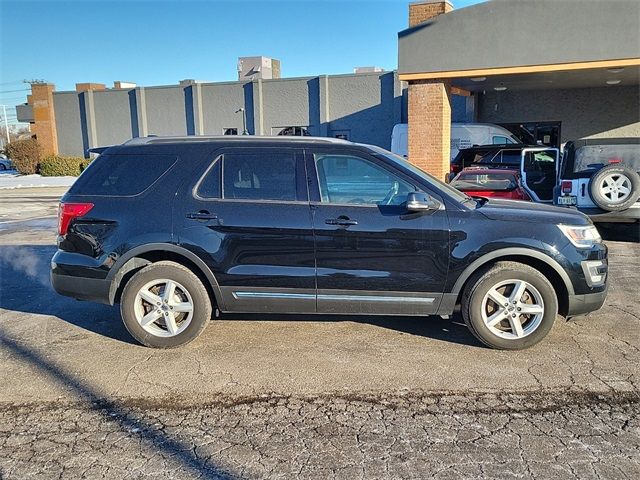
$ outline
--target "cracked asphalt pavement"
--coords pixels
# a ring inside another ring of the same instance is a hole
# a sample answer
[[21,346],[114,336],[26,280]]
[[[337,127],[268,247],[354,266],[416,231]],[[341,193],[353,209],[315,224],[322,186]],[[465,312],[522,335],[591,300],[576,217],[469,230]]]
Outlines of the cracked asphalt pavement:
[[471,478],[640,478],[640,312],[639,297],[640,245],[618,236],[622,228],[610,233],[610,294],[602,310],[570,321],[559,319],[549,337],[539,345],[523,352],[498,352],[480,346],[467,331],[460,319],[259,315],[228,316],[212,321],[200,339],[180,350],[158,351],[138,346],[120,323],[118,309],[57,296],[48,284],[49,260],[55,249],[55,203],[62,189],[26,189],[1,193],[0,222],[0,478]]

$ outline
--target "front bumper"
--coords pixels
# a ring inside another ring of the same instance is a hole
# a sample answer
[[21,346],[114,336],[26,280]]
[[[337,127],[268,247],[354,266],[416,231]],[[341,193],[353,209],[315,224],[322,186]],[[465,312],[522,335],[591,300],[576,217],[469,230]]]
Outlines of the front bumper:
[[592,293],[581,295],[573,295],[569,296],[569,301],[567,317],[571,317],[588,313],[595,311],[601,308],[606,300],[607,288],[605,288],[602,292]]

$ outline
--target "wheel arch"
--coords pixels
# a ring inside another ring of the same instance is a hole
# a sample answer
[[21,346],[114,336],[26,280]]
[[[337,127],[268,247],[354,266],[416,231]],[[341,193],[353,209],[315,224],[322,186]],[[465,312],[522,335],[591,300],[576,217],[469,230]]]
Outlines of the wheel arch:
[[556,293],[558,300],[559,314],[566,316],[569,306],[569,297],[574,294],[573,286],[567,273],[557,261],[542,252],[524,248],[505,248],[488,253],[477,259],[468,266],[458,278],[451,291],[456,297],[456,303],[460,302],[461,297],[471,276],[480,269],[486,269],[501,261],[511,261],[525,264],[543,273],[551,283]]
[[173,261],[187,267],[197,275],[203,283],[211,299],[218,308],[222,309],[222,296],[218,282],[208,266],[194,253],[177,245],[165,243],[153,243],[135,247],[119,258],[106,277],[111,281],[109,296],[110,303],[114,304],[118,302],[125,284],[140,268],[155,262],[166,260]]

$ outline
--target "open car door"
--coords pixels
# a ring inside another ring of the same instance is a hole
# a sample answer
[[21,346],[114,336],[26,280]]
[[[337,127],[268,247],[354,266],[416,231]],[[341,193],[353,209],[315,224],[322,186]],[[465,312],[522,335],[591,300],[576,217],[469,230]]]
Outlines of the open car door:
[[552,203],[553,199],[553,191],[557,181],[557,177],[559,158],[559,150],[556,148],[534,147],[523,149],[521,155],[521,164],[520,168],[521,172],[523,186],[527,192],[535,202],[544,203]]

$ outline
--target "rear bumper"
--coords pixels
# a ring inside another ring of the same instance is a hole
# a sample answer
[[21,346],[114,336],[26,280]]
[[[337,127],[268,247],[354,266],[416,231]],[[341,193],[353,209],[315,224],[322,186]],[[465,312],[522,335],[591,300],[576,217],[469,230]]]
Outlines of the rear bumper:
[[71,297],[82,300],[86,300],[106,304],[111,304],[110,299],[110,289],[111,283],[109,280],[62,275],[51,272],[51,283],[54,289],[58,294]]
[[579,295],[573,295],[569,297],[569,304],[567,317],[571,317],[584,314],[595,311],[601,308],[606,299],[607,290],[606,288],[601,292]]

